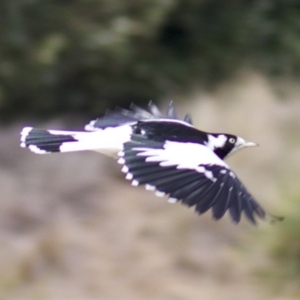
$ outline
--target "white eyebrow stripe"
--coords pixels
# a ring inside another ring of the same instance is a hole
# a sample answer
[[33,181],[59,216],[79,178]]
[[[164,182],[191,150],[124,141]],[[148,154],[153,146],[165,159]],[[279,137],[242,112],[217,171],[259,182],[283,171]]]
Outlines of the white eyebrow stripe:
[[222,148],[225,144],[227,140],[227,139],[226,135],[222,134],[219,134],[216,138],[214,135],[210,134],[208,134],[208,142],[206,142],[206,146],[212,151],[213,151],[217,148]]

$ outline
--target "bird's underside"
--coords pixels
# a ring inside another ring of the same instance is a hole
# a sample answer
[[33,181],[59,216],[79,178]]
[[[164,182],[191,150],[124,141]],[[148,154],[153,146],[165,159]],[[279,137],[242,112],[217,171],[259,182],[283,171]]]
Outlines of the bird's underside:
[[[28,148],[33,152],[40,154],[59,152],[69,152],[87,150],[91,150],[115,157],[119,157],[118,163],[122,165],[122,171],[133,186],[144,185],[147,190],[154,191],[157,196],[167,196],[172,203],[179,201],[186,205],[195,207],[196,212],[202,214],[211,208],[214,219],[221,219],[227,210],[233,222],[238,223],[243,213],[251,223],[256,223],[256,218],[265,219],[269,216],[251,195],[223,159],[228,154],[242,147],[240,141],[246,142],[241,138],[225,134],[212,134],[197,130],[192,124],[191,115],[186,115],[183,120],[178,119],[176,112],[171,102],[168,108],[166,114],[162,114],[154,104],[150,103],[148,111],[132,105],[131,110],[119,109],[107,112],[105,116],[90,122],[82,132],[37,129],[30,127],[23,128],[21,135],[21,147]],[[272,216],[272,221],[276,218]]]

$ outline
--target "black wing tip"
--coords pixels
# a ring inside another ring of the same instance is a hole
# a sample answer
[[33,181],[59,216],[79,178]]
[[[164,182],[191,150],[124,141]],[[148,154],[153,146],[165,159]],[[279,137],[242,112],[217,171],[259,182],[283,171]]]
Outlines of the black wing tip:
[[284,220],[284,217],[276,216],[268,213],[251,197],[250,199],[246,200],[247,202],[245,206],[241,210],[237,210],[235,206],[229,207],[224,210],[217,210],[213,205],[212,210],[212,218],[217,221],[223,218],[227,210],[228,212],[232,223],[236,225],[240,223],[243,215],[244,215],[249,222],[253,225],[257,226],[259,220],[265,221],[271,224],[275,224],[276,223]]
[[[215,221],[219,221],[224,218],[227,212],[229,212],[230,214],[229,209],[228,209],[223,213],[219,215],[219,214],[214,212],[213,209],[213,207],[212,207],[207,210],[212,209],[211,210],[212,212],[212,219]],[[231,214],[229,216],[230,221],[235,225],[238,225],[242,220],[242,211],[240,214],[233,217]],[[250,216],[246,215],[246,218],[252,225],[257,226],[257,221],[253,214]],[[207,211],[208,210],[202,212],[196,209],[196,206],[195,208],[195,212],[199,215],[205,214]],[[263,220],[266,218],[262,217],[264,218],[258,217]],[[276,219],[274,223],[276,223],[277,220]],[[184,202],[183,204],[185,204]]]
[[[280,222],[284,221],[285,217],[281,216],[277,216],[268,213],[263,210],[263,214],[260,212],[254,211],[254,212],[250,214],[245,212],[246,218],[252,225],[257,226],[258,224],[258,220],[264,221],[272,225],[274,225]],[[237,225],[241,220],[241,214],[238,219],[231,216],[231,220],[233,224]]]

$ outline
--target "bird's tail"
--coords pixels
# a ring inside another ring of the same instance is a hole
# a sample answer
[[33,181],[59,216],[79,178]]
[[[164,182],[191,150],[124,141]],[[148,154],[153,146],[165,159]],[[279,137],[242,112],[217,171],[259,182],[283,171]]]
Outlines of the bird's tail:
[[105,154],[114,156],[117,152],[121,150],[123,143],[128,138],[124,135],[120,135],[118,131],[108,130],[101,130],[93,132],[59,131],[61,130],[46,130],[29,127],[25,127],[21,132],[20,147],[27,148],[33,152],[39,154],[62,152],[68,152],[90,150],[101,152]]

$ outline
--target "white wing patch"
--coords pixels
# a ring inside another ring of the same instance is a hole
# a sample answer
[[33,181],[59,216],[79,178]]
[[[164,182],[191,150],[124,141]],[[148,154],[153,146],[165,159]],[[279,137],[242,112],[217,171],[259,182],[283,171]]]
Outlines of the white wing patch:
[[[114,128],[107,128],[103,130],[99,130],[91,132],[86,132],[75,134],[73,138],[78,139],[79,143],[65,143],[60,146],[60,151],[65,152],[85,150],[91,150],[105,154],[111,156],[117,156],[117,152],[119,152],[122,148],[124,143],[130,139],[130,135],[132,131],[130,126],[122,126]],[[55,134],[52,130],[51,134]]]
[[205,175],[209,180],[216,181],[211,171],[206,170],[205,165],[217,165],[229,169],[228,165],[211,151],[209,148],[204,145],[193,143],[184,143],[168,141],[164,144],[164,149],[154,149],[143,147],[135,147],[131,150],[135,151],[139,151],[136,156],[146,156],[146,162],[159,162],[160,167],[176,166],[177,169],[189,169],[194,170]]
[[216,155],[207,147],[204,145],[193,143],[185,143],[169,141],[166,141],[164,145],[164,149],[157,149],[142,147],[134,147],[133,150],[140,151],[137,155],[140,156],[147,156],[146,161],[153,162],[161,162],[160,166],[173,166],[177,165],[177,169],[196,169],[200,165],[217,165],[229,168],[227,164]]

